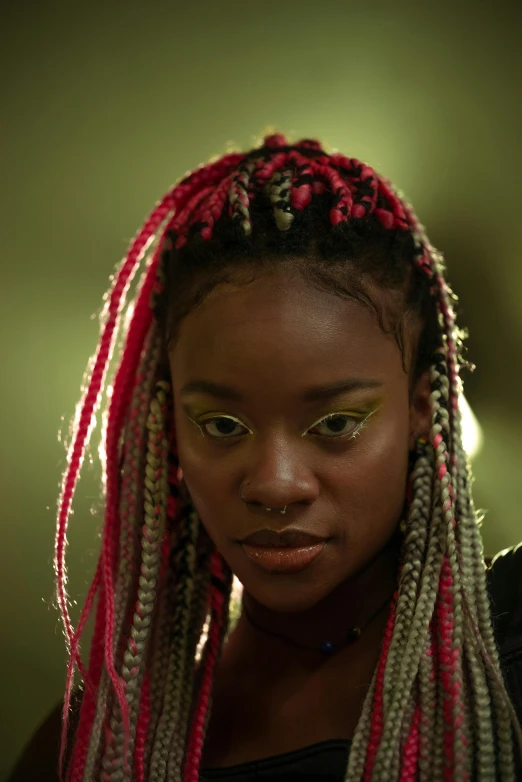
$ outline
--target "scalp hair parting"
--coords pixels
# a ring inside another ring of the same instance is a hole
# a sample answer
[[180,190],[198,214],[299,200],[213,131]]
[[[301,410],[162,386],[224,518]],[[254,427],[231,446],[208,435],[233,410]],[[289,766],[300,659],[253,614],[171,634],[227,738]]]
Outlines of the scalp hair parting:
[[[428,442],[420,442],[412,457],[397,590],[392,601],[380,656],[353,739],[345,779],[349,781],[515,780],[514,754],[522,745],[522,733],[504,683],[492,624],[480,527],[472,499],[470,466],[462,445],[460,408],[463,333],[455,326],[454,297],[444,277],[443,255],[432,246],[406,198],[368,165],[337,152],[327,153],[317,140],[303,139],[291,145],[282,134],[271,134],[249,153],[232,152],[201,166],[181,178],[153,209],[114,276],[101,319],[101,333],[74,420],[59,502],[55,547],[56,598],[63,617],[69,658],[63,714],[60,772],[70,782],[197,781],[211,706],[214,671],[231,626],[233,574],[209,538],[185,488],[179,466],[167,348],[175,340],[181,320],[222,282],[248,283],[258,275],[287,268],[324,290],[362,302],[374,312],[382,329],[396,338],[413,383],[423,371],[430,370],[432,422]],[[65,555],[67,526],[76,485],[104,388],[108,407],[103,436],[104,518],[100,556],[77,628],[72,627],[67,605]],[[84,681],[78,727],[68,747],[68,720],[75,669]],[[96,600],[95,627],[88,668],[80,655],[80,638]],[[112,386],[106,387],[107,371],[119,333],[124,341]],[[421,324],[412,361],[406,360],[408,323]],[[136,294],[129,306],[126,297],[136,276]]]

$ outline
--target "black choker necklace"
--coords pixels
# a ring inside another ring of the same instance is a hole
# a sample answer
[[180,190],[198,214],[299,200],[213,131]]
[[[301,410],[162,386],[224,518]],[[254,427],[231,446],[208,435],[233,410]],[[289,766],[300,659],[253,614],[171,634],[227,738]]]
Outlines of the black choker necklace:
[[272,632],[258,625],[249,613],[243,601],[243,610],[249,622],[259,630],[267,634],[284,640],[298,647],[308,649],[314,651],[319,651],[325,655],[330,655],[337,651],[347,643],[352,642],[358,639],[363,631],[371,622],[390,602],[393,597],[393,594],[386,602],[377,609],[363,626],[356,626],[349,629],[345,640],[338,644],[334,644],[328,641],[323,641],[319,648],[306,646],[298,643],[291,639],[281,634]]

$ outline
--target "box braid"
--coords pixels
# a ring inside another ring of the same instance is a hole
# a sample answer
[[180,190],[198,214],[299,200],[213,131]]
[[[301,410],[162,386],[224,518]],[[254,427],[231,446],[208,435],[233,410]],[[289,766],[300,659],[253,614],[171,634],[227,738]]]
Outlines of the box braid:
[[[214,673],[231,626],[230,611],[233,575],[206,532],[183,482],[178,457],[167,349],[184,317],[220,282],[242,279],[241,273],[295,267],[314,284],[341,296],[354,298],[375,311],[382,329],[394,335],[404,359],[404,318],[413,314],[423,323],[410,378],[411,388],[421,372],[430,369],[432,422],[428,440],[419,440],[411,458],[398,586],[391,605],[380,656],[351,745],[345,780],[514,780],[514,753],[522,743],[522,733],[504,684],[492,625],[479,524],[472,500],[470,466],[462,445],[460,406],[463,333],[455,327],[454,296],[444,278],[443,255],[433,247],[403,194],[366,164],[337,152],[328,155],[317,140],[305,139],[291,145],[282,134],[273,134],[248,153],[233,152],[185,174],[156,206],[115,274],[102,315],[100,345],[88,368],[84,394],[77,409],[59,503],[55,556],[58,604],[62,612],[69,655],[60,758],[61,778],[73,676],[77,667],[85,683],[82,704],[66,778],[69,782],[170,780],[196,782],[211,708]],[[67,525],[76,483],[92,429],[131,280],[141,274],[131,317],[123,328],[125,343],[110,394],[104,437],[104,484],[105,514],[99,562],[76,631],[71,624],[67,610],[65,555]],[[80,638],[97,594],[96,622],[88,669],[80,656]],[[371,284],[402,296],[403,310],[377,306],[369,289]]]
[[[160,357],[157,345],[157,329],[152,329],[148,337],[140,366],[138,371],[127,423],[127,430],[131,436],[124,444],[124,453],[121,490],[121,520],[120,555],[118,583],[115,589],[115,637],[121,638],[125,613],[129,609],[128,602],[139,568],[139,562],[135,554],[141,549],[138,540],[140,531],[135,523],[136,515],[143,493],[139,478],[145,456],[145,441],[146,423],[149,412],[149,405]],[[110,694],[107,671],[103,670],[100,690],[86,764],[86,773],[95,778],[94,765],[97,761],[96,752],[99,746],[104,718],[104,710],[103,705]]]

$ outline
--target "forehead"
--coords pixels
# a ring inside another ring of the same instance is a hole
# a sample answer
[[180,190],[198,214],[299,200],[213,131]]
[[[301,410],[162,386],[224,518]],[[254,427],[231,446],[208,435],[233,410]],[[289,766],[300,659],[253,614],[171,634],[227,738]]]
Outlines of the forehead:
[[264,383],[289,392],[342,377],[370,377],[385,383],[405,379],[400,351],[394,338],[382,331],[373,312],[360,303],[317,288],[297,274],[276,273],[263,275],[245,286],[227,284],[217,286],[202,304],[191,312],[181,323],[177,340],[170,353],[174,386],[178,388],[189,379],[202,377],[231,384],[248,394]]

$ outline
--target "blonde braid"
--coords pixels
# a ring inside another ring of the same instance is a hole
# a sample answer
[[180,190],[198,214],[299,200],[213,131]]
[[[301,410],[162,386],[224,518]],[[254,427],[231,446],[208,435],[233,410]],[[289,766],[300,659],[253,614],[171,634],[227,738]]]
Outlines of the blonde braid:
[[176,602],[176,591],[179,574],[175,565],[180,546],[182,546],[186,536],[187,517],[189,511],[188,498],[183,495],[182,486],[176,485],[176,518],[170,536],[169,548],[162,588],[158,606],[158,614],[153,643],[149,674],[150,689],[149,693],[150,709],[150,719],[147,730],[147,738],[145,748],[145,765],[148,766],[155,734],[163,705],[164,693],[164,686],[174,631],[174,617]]
[[[459,501],[460,521],[458,532],[461,551],[460,568],[464,576],[463,600],[470,627],[468,637],[472,650],[477,644],[477,639],[487,650],[485,658],[486,666],[491,668],[492,677],[488,685],[486,669],[472,652],[469,657],[470,671],[473,678],[477,713],[474,721],[480,737],[478,741],[479,755],[477,763],[481,774],[486,780],[487,768],[496,769],[494,734],[498,737],[500,770],[503,779],[512,779],[514,774],[512,723],[520,731],[509,696],[498,673],[500,666],[496,642],[491,621],[491,611],[487,588],[483,548],[470,491],[469,462],[462,445],[461,412],[457,409],[452,411],[452,426],[454,436],[457,471],[457,496]],[[496,732],[493,723],[493,712],[497,719]],[[487,658],[488,654],[494,662],[493,667]],[[493,696],[493,710],[491,705],[490,689]]]
[[276,172],[266,186],[267,195],[274,206],[274,216],[278,230],[283,231],[289,230],[294,220],[294,216],[291,210],[291,196],[292,174],[292,170],[285,170],[281,172]]
[[495,746],[492,716],[492,705],[486,672],[477,655],[473,651],[474,647],[473,632],[470,627],[466,632],[465,639],[471,651],[468,658],[470,674],[474,695],[473,721],[477,742],[477,751],[476,758],[478,777],[479,782],[493,778],[496,766],[495,757]]
[[403,562],[400,572],[400,591],[397,607],[397,616],[392,640],[388,654],[383,685],[383,698],[384,714],[387,712],[401,658],[401,651],[413,617],[419,582],[421,578],[430,518],[431,488],[434,467],[426,456],[420,456],[416,461],[411,478],[413,494],[401,557]]
[[[150,691],[149,695],[150,705],[150,720],[147,730],[147,737],[145,749],[145,766],[149,765],[153,742],[162,707],[164,695],[164,685],[172,641],[177,573],[171,565],[172,552],[170,550],[163,588],[158,607],[158,618],[156,626],[156,636],[150,666]],[[184,525],[184,521],[180,521],[180,525]]]
[[145,650],[149,639],[161,560],[161,541],[164,533],[168,487],[168,476],[165,467],[165,459],[168,448],[166,433],[167,394],[170,387],[164,379],[156,383],[155,393],[151,402],[149,415],[147,419],[148,439],[145,474],[144,505],[144,521],[142,541],[142,560],[137,602],[127,648],[124,654],[122,674],[126,682],[126,698],[130,708],[131,730],[127,756],[124,752],[123,722],[117,711],[112,713],[110,723],[114,741],[107,748],[102,765],[111,782],[132,778],[122,767],[132,757],[141,686],[145,661]]
[[400,779],[401,770],[403,761],[403,752],[410,732],[418,702],[419,694],[419,680],[417,675],[405,709],[400,731],[400,740],[397,746],[390,771],[391,778]]
[[230,205],[230,215],[233,220],[238,222],[246,236],[250,236],[252,229],[252,222],[249,209],[249,185],[251,176],[258,162],[257,160],[251,160],[239,167],[237,174],[232,179],[232,183],[228,193],[228,198]]
[[[444,544],[440,510],[435,509],[432,516],[427,554],[420,586],[420,590],[413,618],[403,652],[403,664],[398,673],[393,694],[384,723],[382,736],[375,762],[372,779],[389,782],[389,771],[399,734],[405,707],[415,680],[432,616],[437,596],[437,586],[442,565]],[[399,596],[401,591],[401,585],[399,585]]]
[[187,515],[186,526],[182,531],[179,550],[176,560],[176,569],[178,577],[173,624],[174,632],[164,686],[164,698],[161,714],[155,736],[150,765],[150,775],[152,779],[164,780],[166,774],[169,746],[173,731],[180,728],[179,719],[179,707],[186,666],[185,652],[187,645],[191,616],[190,608],[194,589],[196,554],[196,542],[198,537],[200,521],[196,513]]
[[[469,716],[469,737],[470,745],[476,747],[476,753],[472,753],[472,768],[479,782],[491,778],[496,766],[494,732],[492,718],[492,704],[488,684],[487,671],[475,651],[477,633],[484,633],[479,627],[485,623],[479,619],[477,597],[480,590],[479,584],[482,579],[486,588],[484,566],[479,564],[478,573],[474,563],[483,563],[483,551],[480,543],[478,551],[473,538],[480,540],[475,514],[470,512],[472,508],[469,489],[468,458],[463,449],[457,445],[456,456],[459,466],[457,478],[457,493],[460,509],[457,537],[461,555],[461,565],[463,584],[464,606],[469,618],[464,624],[464,642],[470,682],[473,695],[472,704],[468,704]],[[455,422],[457,429],[455,440],[457,444],[461,444],[461,424],[459,416]],[[484,627],[491,626],[491,621],[488,616]],[[490,611],[488,595],[487,611]],[[509,774],[503,778],[509,779]]]
[[[169,664],[174,648],[179,645],[179,639],[174,632],[177,597],[177,586],[179,573],[175,563],[179,559],[189,533],[191,508],[189,495],[184,490],[184,483],[178,487],[178,520],[177,538],[170,551],[164,586],[160,600],[155,641],[151,657],[150,680],[150,718],[145,749],[145,766],[149,767],[159,721],[163,709],[165,693],[165,685]],[[187,659],[189,663],[194,657],[204,621],[209,596],[205,592],[209,585],[210,577],[208,555],[202,558],[198,558],[198,565],[195,577],[195,584],[191,609],[191,617],[187,647]],[[192,682],[184,680],[187,687],[192,687]],[[184,699],[192,696],[184,694]],[[190,652],[194,646],[194,653]]]
[[430,615],[430,628],[426,636],[426,640],[432,635],[435,641],[435,646],[437,657],[436,671],[437,675],[433,683],[431,692],[434,698],[431,704],[421,703],[421,711],[424,716],[430,704],[432,708],[432,731],[430,745],[431,753],[428,762],[429,764],[429,781],[442,780],[442,765],[443,759],[442,755],[444,723],[443,710],[442,685],[440,674],[440,660],[438,653],[440,646],[440,638],[438,630],[435,624],[435,609],[439,592],[439,586],[445,543],[442,507],[440,501],[440,492],[437,492],[437,484],[434,477],[432,500],[432,520],[431,525],[436,528],[436,534],[438,542],[437,565],[433,570],[430,600],[432,595],[433,605]]
[[198,563],[196,579],[191,609],[192,620],[189,629],[189,638],[186,654],[186,667],[190,672],[185,677],[180,699],[179,718],[179,729],[175,731],[171,742],[168,760],[168,771],[167,780],[175,780],[179,772],[184,766],[187,736],[191,720],[191,713],[199,693],[197,683],[198,665],[196,661],[196,653],[208,611],[208,598],[211,580],[211,567],[210,554],[206,553],[203,563]]
[[365,761],[368,743],[370,735],[373,707],[373,703],[377,681],[377,668],[376,666],[372,679],[354,735],[351,742],[347,768],[345,776],[345,782],[361,782]]
[[435,676],[435,670],[433,640],[433,635],[431,628],[425,640],[424,648],[419,667],[419,701],[421,709],[419,728],[419,782],[431,782],[431,759],[434,753],[434,730],[437,693],[437,684]]
[[[438,362],[432,367],[432,384],[438,383],[441,391],[433,391],[429,397],[434,411],[432,433],[432,441],[438,434],[440,438],[436,450],[436,475],[440,484],[440,494],[446,530],[446,559],[443,563],[443,569],[449,569],[451,576],[451,584],[448,588],[448,597],[452,598],[448,609],[452,611],[453,629],[451,644],[451,657],[457,660],[451,686],[457,688],[457,695],[453,701],[453,743],[454,755],[453,768],[457,778],[462,778],[466,768],[465,745],[466,738],[463,733],[462,724],[462,703],[465,696],[463,685],[462,648],[464,631],[463,626],[462,588],[455,536],[455,506],[453,493],[457,486],[452,486],[449,459],[449,450],[451,441],[449,419],[448,409],[450,380],[447,375],[447,368],[444,348],[437,351]],[[436,422],[440,422],[441,430],[437,429]]]
[[[150,396],[154,385],[160,353],[158,342],[158,325],[153,321],[145,346],[137,376],[141,378],[134,390],[129,414],[124,431],[123,448],[126,455],[123,466],[122,483],[122,494],[120,508],[122,523],[120,538],[120,560],[118,578],[115,594],[115,657],[120,642],[130,595],[129,590],[135,579],[139,564],[136,554],[139,544],[139,531],[135,519],[141,494],[141,488],[136,476],[141,474],[145,458],[144,443]],[[98,777],[101,766],[102,743],[101,736],[109,698],[110,680],[105,665],[102,671],[96,705],[96,712],[91,733],[83,778],[84,782],[89,782]]]
[[[517,739],[519,750],[522,751],[522,732],[502,675],[498,648],[491,619],[491,607],[487,587],[487,577],[484,565],[484,554],[482,540],[477,522],[472,496],[466,488],[470,483],[470,473],[469,462],[459,439],[458,459],[459,463],[459,483],[462,494],[466,495],[468,512],[463,515],[461,534],[466,552],[470,550],[474,553],[470,558],[473,568],[473,577],[474,589],[467,591],[471,629],[470,635],[474,648],[478,648],[478,656],[473,659],[483,659],[480,694],[484,704],[485,700],[490,698],[485,677],[489,670],[490,675],[489,684],[493,701],[493,708],[497,722],[496,733],[498,737],[500,769],[504,779],[512,779],[514,775],[513,742],[513,730]],[[484,713],[480,719],[486,723],[487,717]],[[491,722],[491,710],[488,721]]]
[[[477,525],[471,526],[464,523],[462,535],[468,537],[470,546],[477,560],[474,591],[476,618],[472,606],[468,607],[470,653],[469,657],[470,671],[473,681],[475,707],[474,722],[477,730],[478,754],[477,763],[482,774],[483,768],[487,768],[492,759],[495,768],[495,734],[499,742],[498,757],[502,779],[514,780],[513,738],[513,727],[521,747],[520,727],[502,677],[498,675],[501,670],[499,656],[490,616],[491,608],[488,595],[482,545]],[[497,722],[496,729],[493,722],[493,713]]]

